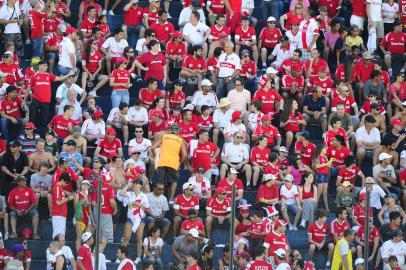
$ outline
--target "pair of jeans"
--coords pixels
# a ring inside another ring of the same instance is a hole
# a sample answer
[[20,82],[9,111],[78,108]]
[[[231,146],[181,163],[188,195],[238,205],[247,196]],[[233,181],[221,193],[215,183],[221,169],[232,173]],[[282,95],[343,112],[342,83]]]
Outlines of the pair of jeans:
[[285,5],[283,1],[277,0],[265,1],[263,0],[262,3],[262,14],[263,20],[267,20],[268,17],[272,16],[276,19],[276,23],[278,27],[279,25],[279,19],[281,15],[279,15],[284,13],[284,7]]
[[[235,88],[233,80],[229,80],[226,84],[225,79],[229,77],[225,77],[223,78],[219,78],[217,83],[216,90],[217,97],[220,99],[227,96],[228,92]],[[226,92],[225,90],[226,87]]]
[[48,122],[49,115],[49,111],[50,103],[40,102],[35,99],[33,99],[31,103],[30,110],[30,121],[33,122],[38,129],[41,136],[45,134],[46,125]]
[[58,72],[59,72],[61,76],[67,75],[71,70],[72,69],[71,67],[67,67],[59,65],[58,66]]
[[130,98],[128,90],[113,90],[111,96],[112,108],[120,107],[119,106],[122,101],[128,104],[129,104]]
[[142,25],[125,25],[127,29],[127,37],[129,45],[134,49],[136,48],[136,44],[138,40],[141,29],[145,26]]
[[38,38],[32,39],[32,45],[33,49],[32,53],[32,57],[37,57],[42,59],[43,58],[44,50],[44,39],[45,38],[42,37]]
[[17,136],[20,135],[24,134],[24,128],[23,119],[21,118],[17,118],[15,119],[19,122],[17,124],[13,124],[9,119],[2,117],[4,118],[0,118],[0,122],[1,132],[3,139],[8,142],[8,141],[16,139],[14,138],[16,137],[10,138],[9,135],[10,127],[12,126],[13,130],[15,128],[17,128],[18,132]]

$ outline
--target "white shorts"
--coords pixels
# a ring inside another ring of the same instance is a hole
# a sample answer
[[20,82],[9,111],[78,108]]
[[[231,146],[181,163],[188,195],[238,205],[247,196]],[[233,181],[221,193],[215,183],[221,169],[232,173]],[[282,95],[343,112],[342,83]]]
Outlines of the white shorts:
[[364,24],[365,18],[354,15],[352,15],[350,19],[350,25],[354,25],[354,24],[358,26],[362,31],[364,27]]
[[66,217],[58,216],[52,216],[52,226],[53,230],[52,234],[52,238],[60,234],[65,235],[66,231]]

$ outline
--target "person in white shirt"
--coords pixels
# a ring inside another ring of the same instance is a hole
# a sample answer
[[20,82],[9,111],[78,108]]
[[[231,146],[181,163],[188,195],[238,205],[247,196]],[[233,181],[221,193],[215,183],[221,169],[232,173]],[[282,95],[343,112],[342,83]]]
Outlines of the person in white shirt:
[[209,36],[211,31],[209,27],[204,23],[199,21],[200,17],[200,13],[196,11],[192,11],[190,17],[190,22],[186,23],[183,29],[183,35],[188,44],[193,45],[191,46],[198,45],[202,46],[203,50],[203,57],[206,58],[208,50],[207,42],[206,42]]
[[[155,40],[156,34],[152,29],[147,29],[145,32],[145,37],[143,38],[138,39],[137,44],[136,42],[135,50],[137,51],[138,55],[139,56],[150,51],[147,46],[151,40]],[[159,48],[159,51],[161,51],[161,48]],[[160,44],[159,45],[160,47]]]
[[230,102],[230,108],[234,110],[235,111],[241,111],[243,114],[244,120],[246,120],[248,116],[248,112],[249,106],[251,102],[251,92],[244,88],[244,80],[241,78],[236,78],[234,82],[235,88],[228,93],[227,97]]
[[384,27],[384,33],[388,33],[393,31],[393,24],[398,16],[399,12],[399,5],[393,0],[389,0],[389,1],[382,4],[382,12]]
[[[204,200],[204,201],[211,197],[211,185],[210,180],[206,177],[205,176],[204,177],[205,169],[201,167],[200,169],[199,167],[195,174],[191,176],[188,180],[189,181],[187,182],[192,184],[194,188],[194,195],[199,198],[199,201]],[[202,205],[206,205],[205,203]]]
[[74,111],[72,117],[73,120],[76,121],[80,121],[80,123],[83,116],[82,112],[82,108],[80,104],[76,99],[77,95],[76,91],[73,89],[69,89],[67,95],[67,99],[61,102],[61,103],[58,109],[58,113],[59,115],[63,115],[64,113],[64,109],[65,105],[71,105],[74,107]]
[[[299,194],[297,186],[293,184],[293,177],[290,173],[285,176],[285,184],[281,187],[280,191],[281,203],[281,211],[283,216],[285,220],[289,225],[289,230],[297,230],[297,225],[301,216],[302,210],[301,204],[299,198]],[[295,215],[293,224],[291,222],[288,213],[290,211]]]
[[385,198],[386,194],[384,190],[375,182],[374,178],[368,176],[365,180],[365,184],[364,186],[359,193],[363,193],[366,192],[366,188],[369,188],[370,192],[370,207],[380,210],[382,207],[381,199]]
[[234,79],[240,75],[241,69],[241,61],[239,56],[233,52],[234,44],[230,41],[226,41],[224,48],[224,52],[219,57],[217,64],[217,70],[214,81],[217,83],[216,92],[217,96],[221,98],[225,96],[230,91],[235,88],[234,83]]
[[19,1],[13,0],[6,0],[0,9],[0,23],[5,24],[5,28],[4,32],[2,36],[2,40],[4,43],[11,42],[14,44],[16,54],[20,57],[24,55],[22,38],[21,34],[21,30],[20,28],[23,23],[21,16],[22,15],[19,4]]
[[107,119],[107,127],[112,127],[117,130],[121,130],[121,131],[123,135],[123,139],[124,145],[128,144],[129,133],[128,124],[128,113],[129,107],[127,103],[123,102],[121,102],[118,107],[114,108],[112,108]]
[[373,167],[373,176],[376,180],[379,186],[383,189],[389,194],[393,193],[396,197],[396,199],[399,198],[401,192],[400,188],[396,186],[398,183],[394,168],[391,163],[392,156],[384,152],[379,154],[379,163]]
[[388,258],[393,255],[397,257],[398,263],[398,264],[403,270],[405,266],[406,248],[406,243],[402,240],[403,236],[403,232],[401,230],[397,230],[393,232],[393,238],[384,242],[381,248],[381,255],[384,262],[384,267],[388,267]]
[[131,133],[134,128],[141,127],[145,127],[147,126],[149,121],[148,117],[148,113],[146,109],[142,106],[142,101],[138,99],[133,106],[129,108],[127,116],[129,129],[129,133]]
[[189,22],[190,18],[191,15],[193,11],[197,11],[200,15],[200,17],[199,21],[203,23],[207,22],[205,17],[204,12],[200,5],[200,0],[192,0],[191,3],[191,5],[189,7],[183,8],[179,16],[178,25],[181,29],[183,27]]
[[149,164],[148,169],[148,176],[151,177],[153,176],[155,169],[155,161],[153,157],[151,152],[152,142],[148,139],[143,137],[144,131],[142,127],[135,127],[135,138],[129,141],[128,150],[128,152],[131,156],[134,152],[135,155],[139,155],[139,158],[144,162],[145,166]]
[[229,122],[231,121],[234,110],[233,111],[230,107],[231,102],[227,99],[229,98],[222,98],[219,104],[217,104],[217,109],[214,111],[213,116],[213,127],[214,125],[213,134],[213,143],[217,144],[219,133],[224,134],[224,129]]
[[368,26],[370,26],[370,28],[375,28],[376,32],[376,37],[378,40],[383,38],[384,36],[384,27],[382,15],[382,0],[367,0],[366,3],[366,11],[368,18]]
[[244,136],[245,142],[249,143],[250,141],[248,133],[247,135],[247,130],[244,124],[243,125],[243,120],[242,113],[239,111],[234,111],[232,115],[232,119],[231,120],[226,126],[224,129],[224,138],[225,142],[230,142],[234,140],[234,136],[237,132],[241,132]]
[[[380,145],[381,139],[379,130],[375,127],[376,119],[371,115],[367,115],[364,120],[365,125],[358,128],[355,134],[356,143],[358,147],[357,152],[357,162],[359,167],[361,167],[362,163],[367,152],[370,154],[376,155],[380,154],[376,150]],[[378,160],[375,157],[374,160]]]
[[299,41],[301,37],[301,35],[299,35],[299,23],[297,22],[293,22],[291,25],[291,30],[286,31],[285,34],[288,38],[289,39],[289,43],[292,49],[292,51],[296,50],[298,47]]
[[279,69],[280,66],[284,60],[292,57],[294,48],[290,45],[289,40],[289,38],[285,35],[281,37],[280,41],[281,42],[276,45],[271,54],[273,60],[274,59],[276,60],[271,64],[275,69]]
[[310,58],[311,54],[311,50],[316,48],[316,42],[319,36],[319,29],[317,21],[313,18],[314,16],[314,9],[307,9],[304,20],[300,22],[299,27],[299,34],[300,38],[299,39],[298,48],[302,50],[302,61],[304,62]]
[[70,266],[71,267],[74,269],[76,269],[76,261],[72,251],[70,247],[66,245],[65,238],[65,236],[61,234],[59,234],[55,236],[53,240],[58,241],[61,252],[62,250],[63,255],[67,261],[68,270]]
[[112,68],[117,58],[123,55],[124,49],[124,48],[129,46],[127,41],[123,37],[124,33],[122,29],[120,28],[119,28],[114,31],[114,37],[111,37],[107,38],[100,49],[102,52],[106,57],[106,67],[109,75],[111,74]]
[[92,118],[85,120],[83,124],[82,123],[81,134],[88,141],[88,145],[92,144],[93,145],[97,145],[99,139],[104,138],[105,136],[106,125],[103,119],[103,113],[101,110],[97,110],[93,113]]
[[65,75],[69,73],[72,69],[76,71],[77,60],[75,43],[79,38],[78,34],[78,30],[70,26],[69,25],[66,29],[65,35],[59,45],[59,55],[58,70],[61,75]]
[[70,76],[57,88],[56,95],[56,103],[57,103],[56,107],[56,111],[58,111],[59,105],[60,104],[68,98],[68,91],[72,89],[73,90],[74,90],[76,94],[80,96],[80,100],[79,103],[82,104],[86,98],[87,95],[85,91],[78,85],[74,83],[74,76]]
[[250,150],[248,145],[243,143],[245,138],[241,132],[237,132],[234,134],[234,138],[233,142],[227,143],[224,146],[221,155],[221,160],[222,162],[220,172],[220,179],[224,178],[229,167],[233,168],[239,172],[245,172],[246,179],[247,183],[250,183],[252,173],[251,166],[249,163],[249,156]]
[[211,88],[213,84],[207,79],[203,79],[201,85],[203,90],[199,90],[194,93],[193,96],[191,104],[193,104],[198,112],[202,113],[201,108],[204,104],[212,108],[216,107],[218,103],[218,101],[217,96],[215,92],[211,90]]
[[164,239],[169,229],[171,222],[169,219],[165,218],[165,214],[169,211],[169,206],[167,198],[164,194],[165,186],[161,183],[157,183],[154,188],[154,192],[146,193],[150,204],[150,210],[145,220],[148,228],[149,229],[153,228],[155,225],[159,225],[162,229],[161,237]]

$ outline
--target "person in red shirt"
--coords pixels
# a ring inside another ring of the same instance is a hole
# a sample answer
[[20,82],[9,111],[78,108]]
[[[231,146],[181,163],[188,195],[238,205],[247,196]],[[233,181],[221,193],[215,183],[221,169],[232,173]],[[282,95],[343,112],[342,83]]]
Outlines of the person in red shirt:
[[40,11],[41,7],[41,2],[39,1],[32,1],[34,2],[29,2],[31,3],[32,9],[28,11],[29,15],[30,24],[31,32],[30,30],[31,35],[32,47],[32,56],[34,57],[38,57],[43,58],[44,52],[43,48],[44,40],[44,21],[48,16],[47,14]]
[[152,142],[153,141],[163,135],[170,127],[167,121],[164,121],[164,115],[162,112],[154,110],[151,114],[151,120],[149,124],[148,131],[148,140],[149,138]]
[[199,131],[199,135],[196,146],[194,148],[191,152],[191,164],[194,172],[198,171],[199,168],[203,168],[205,176],[209,179],[211,178],[211,167],[215,160],[218,156],[220,152],[219,147],[209,140],[209,132],[203,129]]
[[358,100],[362,101],[363,93],[363,89],[365,84],[370,78],[371,71],[375,69],[374,63],[371,61],[372,57],[372,55],[368,52],[364,52],[362,55],[363,60],[356,64],[353,70],[355,74],[355,79],[356,87],[358,94]]
[[265,114],[269,114],[272,117],[280,111],[283,110],[284,106],[284,101],[277,91],[274,89],[272,89],[272,84],[270,80],[267,80],[261,89],[255,92],[252,101],[261,101],[262,103],[262,108],[261,112]]
[[241,52],[241,68],[240,77],[245,80],[244,85],[244,87],[252,93],[256,88],[256,84],[255,80],[257,75],[257,66],[255,61],[250,59],[250,51],[247,49],[243,49]]
[[[379,231],[373,224],[372,220],[370,220],[369,225],[368,242],[370,253],[368,254],[370,254],[368,258],[372,261],[377,253],[380,242],[380,235]],[[365,226],[361,226],[358,230],[355,236],[356,247],[357,253],[358,258],[362,258],[364,253],[364,249],[366,242],[365,230]]]
[[162,96],[161,92],[158,88],[158,81],[155,77],[150,77],[146,80],[147,84],[147,88],[141,88],[139,94],[139,98],[142,102],[143,107],[144,107],[148,110],[152,104],[157,98]]
[[[28,108],[22,98],[18,96],[16,88],[13,86],[8,86],[6,89],[6,97],[0,100],[0,111],[1,119],[0,117],[1,130],[2,138],[7,141],[10,141],[16,138],[24,133],[23,115],[22,113],[23,111],[28,112]],[[9,133],[11,135],[9,138]]]
[[64,108],[64,114],[62,115],[55,115],[48,125],[48,129],[53,130],[56,135],[57,135],[58,139],[57,141],[58,145],[62,145],[64,139],[68,136],[69,136],[71,131],[75,125],[75,124],[74,120],[70,117],[72,117],[74,111],[74,107],[71,105],[65,105]]
[[111,96],[112,108],[118,107],[121,102],[125,102],[125,103],[129,104],[130,98],[128,89],[132,86],[130,79],[130,72],[126,69],[128,64],[128,60],[123,56],[117,58],[115,62],[118,67],[111,73],[110,78],[110,86],[112,87],[113,91]]
[[0,71],[6,74],[7,74],[5,82],[11,85],[18,87],[18,88],[22,86],[24,82],[24,78],[22,73],[21,73],[19,65],[14,63],[14,53],[11,51],[7,51],[3,53],[2,60],[3,60],[0,64]]
[[49,33],[45,38],[44,43],[44,48],[46,59],[49,63],[49,69],[52,74],[53,71],[54,65],[57,60],[59,49],[59,45],[63,38],[63,35],[66,30],[66,28],[65,24],[58,23],[57,27],[56,32]]
[[82,36],[84,39],[83,41],[85,48],[87,45],[88,38],[92,36],[92,30],[97,24],[97,12],[95,7],[93,6],[88,6],[86,11],[87,15],[83,20],[80,27]]
[[149,29],[153,30],[156,34],[156,39],[161,43],[161,47],[164,48],[166,43],[170,40],[170,38],[174,32],[176,30],[175,29],[172,23],[168,21],[168,12],[162,9],[158,11],[158,20],[154,23],[150,25]]
[[193,252],[191,253],[186,255],[186,258],[187,266],[186,270],[202,270],[198,263],[199,255],[197,253]]
[[347,219],[347,209],[344,207],[338,207],[336,210],[336,219],[332,220],[330,224],[330,243],[334,243],[333,244],[337,243],[340,239],[344,237],[344,231],[347,229],[351,228],[349,223]]
[[176,79],[173,83],[173,85],[170,91],[166,91],[165,96],[165,102],[166,108],[171,109],[172,109],[176,107],[183,108],[185,104],[186,95],[185,94],[182,90],[183,90],[183,86],[181,82],[179,82],[181,81]]
[[302,114],[299,111],[299,106],[296,100],[288,100],[284,109],[280,117],[280,126],[285,130],[286,140],[286,149],[289,151],[295,136],[295,134],[302,130],[306,125],[306,121]]
[[136,48],[136,40],[135,36],[143,37],[145,32],[145,28],[142,24],[143,13],[144,11],[142,7],[138,4],[138,0],[132,0],[125,5],[123,9],[123,25],[122,27],[125,34],[128,38],[128,42],[132,48]]
[[192,111],[186,109],[182,111],[182,120],[179,124],[180,129],[179,136],[181,136],[185,141],[187,146],[188,144],[189,146],[190,141],[195,138],[197,133],[199,132],[199,128],[197,125],[197,123],[192,121]]
[[259,187],[257,194],[257,202],[267,206],[272,206],[276,205],[280,203],[279,198],[279,185],[277,180],[278,178],[273,174],[265,174],[263,179],[264,183]]
[[278,130],[275,126],[271,125],[271,121],[272,119],[270,115],[269,114],[265,114],[261,119],[262,124],[258,124],[252,133],[252,141],[255,142],[261,136],[265,136],[267,139],[267,143],[268,147],[276,149],[279,149],[281,142],[282,139],[280,134]]
[[320,70],[325,70],[329,77],[330,75],[329,68],[327,63],[324,59],[320,59],[320,54],[318,50],[319,49],[312,49],[311,52],[311,58],[306,61],[305,60],[304,66],[306,74],[305,75],[306,79],[308,79],[315,75],[317,76],[319,74]]
[[207,71],[207,65],[206,61],[203,57],[203,49],[201,45],[194,45],[192,48],[192,54],[185,57],[182,63],[182,68],[179,74],[182,79],[187,81],[188,84],[192,84],[197,85],[200,90],[201,86],[201,82],[203,78]]
[[254,252],[255,256],[255,260],[252,261],[247,264],[245,270],[255,270],[259,269],[264,270],[272,270],[272,264],[269,263],[265,260],[266,256],[266,248],[262,246],[256,246]]
[[[69,174],[64,173],[60,175],[58,182],[52,184],[51,202],[51,206],[52,228],[53,228],[52,235],[53,238],[58,235],[65,235],[66,231],[67,207],[68,202],[74,199],[74,195],[65,192],[65,188],[69,185],[71,185],[71,178]],[[69,164],[68,162],[65,163]]]
[[27,90],[25,98],[27,99],[31,91],[32,100],[30,108],[30,121],[32,122],[39,128],[40,134],[44,134],[45,132],[47,117],[43,117],[49,115],[49,109],[51,101],[51,83],[58,81],[63,81],[69,77],[75,75],[75,70],[73,69],[67,74],[63,76],[56,76],[53,74],[47,72],[48,65],[46,60],[41,60],[38,64],[38,72],[31,77],[29,90]]
[[271,153],[270,149],[267,147],[268,143],[268,139],[266,136],[262,135],[258,137],[258,145],[253,147],[251,150],[250,155],[250,162],[252,166],[253,175],[252,178],[252,182],[253,180],[252,186],[255,187],[257,186],[258,179],[261,172],[263,173],[266,163],[268,162],[269,156]]
[[397,69],[391,72],[396,76],[400,71],[397,64],[399,64],[399,67],[402,67],[405,60],[404,55],[406,51],[405,42],[406,44],[406,34],[402,32],[402,22],[396,19],[393,25],[393,31],[386,34],[380,43],[380,47],[385,56],[384,57],[385,63],[388,69],[392,68],[392,62],[396,64],[393,67]]
[[327,220],[327,214],[326,210],[322,209],[316,209],[316,221],[309,224],[308,231],[307,229],[309,248],[309,254],[308,256],[309,260],[313,260],[314,252],[317,250],[321,251],[328,247],[328,254],[326,266],[329,268],[332,257],[334,248],[334,244],[326,242],[326,237],[328,233],[328,226],[326,222]]
[[89,232],[85,232],[82,236],[82,244],[77,252],[77,269],[80,270],[93,270],[91,245],[92,246],[94,242],[93,234]]
[[339,171],[344,165],[345,158],[350,155],[350,151],[348,148],[344,146],[345,142],[344,137],[341,135],[336,135],[332,141],[332,144],[327,148],[326,155],[329,160],[330,160],[331,166],[331,177],[333,177],[337,176]]
[[343,184],[346,180],[347,181],[352,185],[354,195],[358,194],[361,189],[360,187],[355,186],[356,182],[356,176],[360,177],[362,182],[362,187],[364,184],[365,180],[365,176],[358,166],[356,166],[355,161],[355,157],[351,155],[350,155],[345,158],[345,166],[340,169],[336,180],[337,194],[342,193],[343,191]]
[[182,221],[188,218],[189,211],[190,209],[199,210],[199,201],[197,197],[193,195],[194,189],[193,184],[186,182],[183,186],[183,193],[175,197],[173,206],[174,210],[175,216],[173,220],[173,235],[177,237],[178,233],[179,227]]
[[305,81],[303,76],[302,76],[298,74],[300,73],[295,70],[293,70],[288,74],[283,75],[281,83],[281,89],[283,90],[282,94],[285,99],[294,99],[298,101],[300,103],[302,103],[303,99],[303,92],[305,85]]
[[106,130],[106,134],[105,138],[101,139],[95,150],[94,155],[102,158],[106,161],[109,157],[110,158],[117,156],[123,156],[123,151],[121,141],[120,139],[116,138],[117,133],[115,129],[110,127]]
[[238,172],[235,168],[230,168],[228,172],[228,173],[227,177],[222,179],[217,183],[217,187],[222,187],[226,189],[228,199],[229,198],[231,198],[232,192],[232,186],[236,186],[235,200],[238,201],[243,199],[243,193],[244,189],[243,184],[241,180],[237,178]]
[[217,221],[221,226],[226,221],[230,222],[231,214],[230,215],[231,209],[231,200],[226,197],[227,195],[226,190],[221,186],[216,188],[215,192],[215,196],[209,198],[207,202],[206,209],[206,217],[205,221],[207,236],[209,239],[211,235],[212,221]]
[[261,32],[259,36],[258,50],[260,51],[263,69],[266,69],[267,64],[269,60],[273,50],[275,47],[279,42],[279,40],[282,35],[280,29],[276,27],[276,21],[275,17],[271,17],[273,16],[267,18],[267,27],[264,27]]
[[225,43],[226,41],[231,39],[230,32],[230,28],[224,24],[226,24],[226,23],[224,14],[220,14],[216,16],[215,23],[211,26],[210,31],[211,29],[210,35],[208,39],[209,45],[210,43],[209,54],[207,55],[212,56],[213,54],[214,49],[218,47],[224,48]]
[[[352,215],[353,224],[360,227],[365,226],[366,212],[366,192],[361,192],[359,195],[359,202],[358,204],[354,206],[351,217]],[[370,207],[369,212],[370,219],[373,219],[373,212],[372,207]]]
[[230,29],[231,33],[234,33],[236,28],[239,24],[241,20],[242,12],[241,13],[242,4],[242,0],[224,0],[224,4],[226,9],[226,19],[227,25]]
[[254,248],[258,246],[262,246],[264,243],[264,238],[268,232],[270,222],[268,218],[264,218],[265,212],[264,208],[259,207],[255,209],[255,212],[251,219],[251,223],[249,227],[248,228],[247,232],[249,236],[249,246],[252,253]]
[[120,263],[117,269],[120,270],[136,270],[136,266],[132,260],[127,257],[129,253],[127,247],[122,245],[122,246],[119,247],[117,251],[117,257],[120,261]]
[[294,70],[298,72],[298,76],[302,76],[304,69],[304,65],[302,61],[300,60],[302,55],[301,49],[297,49],[293,51],[292,57],[284,60],[281,64],[278,70],[278,71],[282,73],[282,75],[289,74]]
[[[175,31],[172,35],[172,40],[170,40],[166,43],[165,56],[168,62],[169,71],[169,75],[171,80],[174,78],[171,76],[172,72],[176,72],[175,74],[177,74],[177,70],[175,67],[179,67],[181,66],[183,61],[187,54],[187,50],[183,35],[179,31]],[[179,76],[173,76],[176,78]]]
[[274,226],[274,230],[268,233],[265,237],[264,242],[264,246],[267,250],[267,256],[273,258],[275,254],[275,251],[281,248],[282,249],[286,252],[289,250],[289,244],[288,239],[285,233],[287,224],[284,220],[279,219],[279,220],[275,222]]
[[312,167],[312,163],[315,155],[316,149],[316,145],[310,141],[309,142],[310,133],[305,130],[299,133],[298,132],[297,140],[294,147],[294,152],[297,154],[301,156],[302,162],[310,167]]
[[342,136],[345,142],[346,147],[349,148],[349,142],[346,131],[341,127],[341,125],[342,123],[340,118],[336,116],[331,119],[331,123],[332,129],[328,130],[324,135],[324,145],[328,146],[326,147],[330,147],[333,145],[335,137],[338,135]]
[[159,41],[155,40],[151,40],[147,45],[149,52],[143,54],[135,59],[135,65],[141,70],[145,71],[144,80],[146,80],[151,77],[155,77],[158,81],[158,86],[162,91],[166,85],[167,75],[167,62],[163,53],[159,51],[160,47]]
[[8,198],[7,204],[10,210],[9,217],[10,215],[10,223],[12,231],[10,235],[10,239],[16,239],[17,235],[16,230],[17,222],[17,218],[20,217],[28,216],[32,219],[33,235],[33,239],[39,240],[40,238],[37,231],[38,227],[38,222],[39,218],[37,209],[37,198],[33,189],[27,186],[27,181],[25,176],[21,175],[17,177],[17,187],[13,188],[10,192]]
[[[245,50],[252,51],[252,53],[255,64],[258,62],[258,49],[257,44],[256,33],[255,28],[249,26],[249,17],[245,16],[243,16],[241,20],[241,25],[236,29],[235,34],[235,44],[236,42],[235,53],[238,55],[240,51]],[[243,72],[240,73],[243,74]]]
[[195,229],[198,231],[199,235],[203,237],[206,236],[205,226],[204,225],[201,219],[198,217],[195,209],[189,209],[188,211],[188,215],[189,215],[188,219],[184,220],[181,225],[180,234],[185,235],[187,235],[191,229]]

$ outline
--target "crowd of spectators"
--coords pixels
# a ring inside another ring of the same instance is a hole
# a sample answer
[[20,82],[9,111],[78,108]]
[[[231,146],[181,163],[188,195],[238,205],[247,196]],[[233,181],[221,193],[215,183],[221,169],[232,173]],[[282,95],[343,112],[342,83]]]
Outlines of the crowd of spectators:
[[[171,14],[180,3],[168,0],[98,2],[94,0],[73,1],[51,0],[7,0],[0,3],[0,132],[1,181],[0,218],[3,222],[0,238],[0,269],[29,269],[33,261],[28,245],[34,250],[41,237],[42,221],[52,223],[52,239],[46,252],[47,269],[93,270],[95,249],[99,248],[99,269],[106,269],[106,262],[118,263],[113,269],[166,269],[168,258],[162,258],[163,250],[169,246],[173,264],[178,270],[241,269],[309,270],[314,269],[406,269],[406,244],[403,240],[406,230],[406,98],[405,66],[406,54],[406,1],[276,0],[182,0],[180,14]],[[233,223],[235,232],[233,248],[211,237],[217,229],[229,232]],[[306,238],[306,250],[294,250],[289,243],[296,232]],[[114,258],[106,258],[103,252],[114,241],[121,243]],[[110,30],[109,23],[118,19],[117,14],[123,14],[122,26]],[[218,261],[213,261],[215,246],[224,245],[223,253]],[[74,243],[65,244],[65,235],[74,227]],[[100,243],[95,243],[95,224],[100,225]],[[326,259],[317,267],[314,259],[320,252]],[[4,241],[11,241],[15,245],[8,251]],[[236,203],[235,221],[232,214],[234,198]]]

